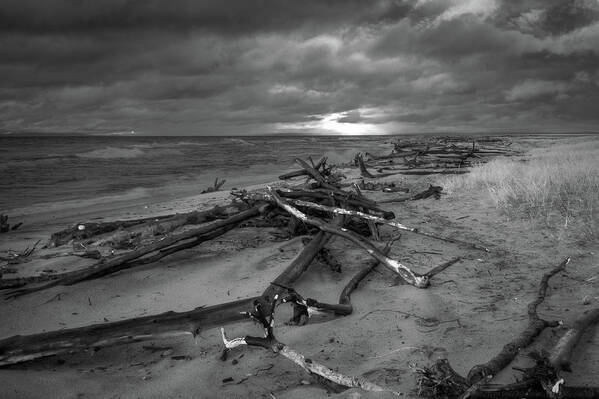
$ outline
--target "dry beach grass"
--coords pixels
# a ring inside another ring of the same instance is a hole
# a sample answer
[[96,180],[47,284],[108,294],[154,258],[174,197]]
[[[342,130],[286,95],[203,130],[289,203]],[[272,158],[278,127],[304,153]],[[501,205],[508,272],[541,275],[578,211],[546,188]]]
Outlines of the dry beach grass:
[[586,241],[596,239],[599,233],[598,225],[599,215],[599,140],[588,138],[569,144],[554,144],[548,147],[533,149],[519,159],[509,158],[499,158],[485,164],[477,165],[469,174],[453,176],[443,179],[440,183],[448,193],[452,193],[484,189],[492,203],[503,213],[513,219],[525,218],[547,227],[576,232],[577,238]]

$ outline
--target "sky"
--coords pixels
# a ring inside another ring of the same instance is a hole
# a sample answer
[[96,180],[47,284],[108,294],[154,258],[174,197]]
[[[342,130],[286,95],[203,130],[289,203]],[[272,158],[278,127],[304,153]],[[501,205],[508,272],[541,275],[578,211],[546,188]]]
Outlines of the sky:
[[0,7],[0,133],[69,133],[179,135],[314,134],[393,134],[434,132],[562,132],[599,131],[599,0],[375,0],[168,0],[2,0]]

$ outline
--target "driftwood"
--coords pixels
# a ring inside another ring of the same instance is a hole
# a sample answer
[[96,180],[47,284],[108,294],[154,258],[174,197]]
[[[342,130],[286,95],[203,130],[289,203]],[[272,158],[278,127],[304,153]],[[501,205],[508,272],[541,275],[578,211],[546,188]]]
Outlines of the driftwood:
[[571,371],[571,359],[573,350],[580,340],[585,330],[591,325],[599,323],[599,308],[589,311],[589,312],[576,320],[572,326],[557,343],[549,359],[551,365],[557,370]]
[[421,192],[417,193],[413,195],[391,199],[379,201],[381,203],[386,203],[403,202],[413,200],[417,200],[424,199],[428,198],[432,196],[436,199],[440,199],[443,188],[440,186],[429,185],[429,188]]
[[305,356],[280,342],[276,339],[273,332],[274,320],[274,313],[276,306],[282,301],[277,294],[271,301],[258,300],[254,303],[254,307],[251,312],[248,312],[247,316],[262,326],[264,333],[263,337],[246,336],[232,339],[228,339],[223,328],[221,326],[221,333],[224,346],[228,350],[242,346],[256,346],[271,350],[296,364],[309,373],[316,375],[345,389],[350,388],[359,388],[363,390],[375,392],[392,392],[399,396],[400,394],[386,389],[378,385],[374,384],[363,378],[359,377],[350,377],[333,370],[328,367],[317,362],[312,359],[306,359]]
[[219,181],[218,177],[214,180],[213,186],[209,187],[202,191],[201,190],[201,194],[209,193],[219,191],[226,181],[227,180],[223,179]]
[[[470,160],[476,160],[477,163],[486,162],[496,156],[518,154],[515,150],[508,149],[506,143],[496,143],[500,145],[505,145],[505,147],[489,147],[487,142],[480,139],[478,144],[474,141],[468,143],[463,140],[451,140],[432,138],[423,143],[421,139],[416,142],[396,142],[392,151],[389,155],[374,155],[367,153],[369,160],[368,166],[364,161],[361,154],[357,154],[354,161],[355,165],[359,166],[361,175],[370,178],[374,178],[395,175],[434,175],[462,174],[470,172],[468,168],[475,164]],[[374,174],[368,171],[367,166],[377,168],[382,166],[389,170],[387,173]],[[387,167],[393,165],[392,169]]]
[[[279,179],[284,180],[290,179],[295,177],[306,176],[310,176],[310,173],[304,169],[303,169],[287,173],[279,176]],[[327,158],[328,157],[322,157],[318,162],[313,168],[316,170],[318,170],[326,164]]]
[[[168,236],[163,239],[141,247],[135,250],[95,264],[85,268],[52,276],[41,276],[30,278],[20,278],[17,282],[24,285],[28,283],[39,281],[42,279],[52,279],[40,285],[21,289],[7,293],[7,297],[15,297],[35,292],[59,285],[71,285],[82,281],[100,277],[131,267],[130,262],[157,251],[165,249],[181,241],[196,238],[196,244],[205,241],[200,237],[208,235],[209,239],[215,237],[209,234],[218,229],[221,234],[237,226],[240,222],[256,216],[264,211],[264,205],[258,205],[245,211],[239,213],[226,219],[217,221],[179,234]],[[2,287],[6,288],[6,285],[17,283],[13,281],[2,281]],[[222,228],[226,226],[230,227],[227,230]]]
[[[292,288],[284,285],[271,283],[284,289],[284,294],[281,294],[283,298],[282,302],[290,302],[294,304],[294,314],[291,322],[298,324],[303,324],[303,318],[308,319],[314,314],[327,312],[342,316],[346,316],[353,313],[353,307],[351,303],[351,294],[365,277],[381,263],[374,259],[353,276],[345,286],[340,294],[338,304],[327,304],[311,298],[304,298]],[[386,255],[389,253],[393,240],[391,240],[382,251]]]
[[[186,312],[171,312],[119,321],[25,336],[16,336],[0,340],[0,366],[13,364],[52,355],[91,350],[117,345],[185,335],[196,335],[203,330],[248,319],[244,314],[252,305],[259,298],[272,298],[285,289],[271,284],[260,297],[253,297],[223,304],[199,308]],[[308,267],[327,240],[327,235],[321,232],[317,234],[287,268],[274,280],[283,285],[291,285]]]
[[277,191],[281,197],[287,198],[300,199],[333,200],[338,203],[342,203],[348,206],[365,209],[363,210],[367,212],[387,219],[392,219],[395,217],[394,213],[380,208],[376,203],[359,194],[347,193],[342,194],[331,192],[327,193],[318,191],[305,191],[299,190],[279,189]]
[[322,378],[346,389],[353,388],[359,388],[366,391],[377,392],[395,392],[388,390],[361,377],[350,377],[333,370],[330,368],[311,359],[307,359],[304,355],[277,340],[273,337],[264,338],[260,338],[248,336],[241,338],[235,338],[230,340],[227,338],[223,328],[221,328],[222,339],[224,344],[227,349],[232,349],[243,345],[263,347],[269,349],[293,362],[309,373],[316,375]]
[[[467,378],[461,377],[450,365],[446,359],[442,359],[436,362],[431,368],[417,369],[420,391],[422,395],[432,397],[464,398],[483,397],[503,397],[501,396],[494,396],[497,390],[503,392],[503,387],[491,389],[487,388],[487,382],[500,371],[509,365],[515,358],[521,350],[530,345],[533,341],[545,328],[558,326],[560,323],[543,320],[537,315],[537,308],[545,299],[549,279],[556,274],[564,270],[571,258],[566,258],[555,268],[543,275],[538,290],[536,298],[527,305],[527,313],[529,320],[527,327],[514,339],[503,347],[501,351],[486,363],[474,366],[469,372]],[[526,386],[513,386],[505,388],[506,392],[514,391],[520,394],[528,388],[530,384]]]
[[[406,226],[396,221],[381,218],[358,211],[350,210],[344,208],[332,207],[301,200],[290,199],[289,201],[295,205],[300,207],[319,210],[332,213],[357,217],[366,220],[381,224],[385,224],[396,228],[402,230],[429,237],[434,239],[466,246],[487,252],[490,252],[487,247],[477,244],[460,240],[440,236],[429,233],[423,232],[417,229]],[[264,201],[277,201],[271,196],[263,195],[257,198]],[[277,193],[282,194],[282,192],[277,191]]]
[[[562,388],[561,386],[565,381],[562,375],[561,371],[567,371],[571,372],[571,360],[574,348],[576,347],[585,331],[592,325],[599,323],[599,308],[596,308],[577,319],[572,326],[561,338],[555,346],[548,360],[550,369],[547,373],[547,377],[541,384],[546,392],[551,396],[556,397],[568,397],[565,392],[561,392]],[[594,391],[599,395],[599,388]]]
[[88,240],[96,236],[122,229],[126,229],[137,226],[164,226],[163,230],[168,232],[186,224],[199,224],[225,217],[231,213],[226,206],[217,206],[205,211],[197,211],[181,214],[176,214],[153,217],[131,220],[121,220],[105,222],[85,222],[77,223],[68,228],[52,234],[48,246],[55,247],[65,244],[73,240],[79,241]]
[[410,284],[420,288],[426,288],[429,284],[429,278],[414,272],[406,266],[397,261],[390,258],[381,253],[370,241],[346,229],[340,227],[325,223],[319,220],[310,218],[306,215],[286,202],[277,194],[275,190],[269,189],[270,193],[279,206],[287,211],[292,215],[306,223],[314,226],[325,232],[337,235],[349,240],[365,250],[373,257],[394,272],[399,275]]
[[516,356],[520,350],[530,345],[533,341],[546,327],[556,327],[559,323],[555,321],[547,321],[539,317],[537,313],[537,308],[545,299],[549,279],[556,274],[565,269],[566,265],[570,262],[570,258],[566,258],[556,267],[547,273],[543,275],[535,300],[528,304],[527,309],[527,313],[529,320],[526,329],[522,332],[512,341],[504,346],[500,352],[486,363],[474,366],[468,374],[468,383],[473,384],[486,377],[495,375],[509,364]]
[[371,178],[379,178],[391,176],[397,174],[395,173],[382,173],[374,175],[369,172],[366,167],[363,158],[361,154],[359,154],[356,156],[360,168],[360,172],[362,177]]
[[300,158],[296,158],[295,160],[312,178],[318,182],[320,186],[333,192],[338,194],[345,195],[348,194],[333,184],[330,183],[320,172]]

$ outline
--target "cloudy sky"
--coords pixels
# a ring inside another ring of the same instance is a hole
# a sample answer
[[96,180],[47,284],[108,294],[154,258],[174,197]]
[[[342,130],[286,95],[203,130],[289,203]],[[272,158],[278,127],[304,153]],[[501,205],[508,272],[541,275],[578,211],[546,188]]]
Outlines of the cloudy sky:
[[47,132],[119,133],[134,130],[138,134],[263,134],[267,133],[364,134],[470,131],[558,132],[599,130],[599,0],[377,0],[200,0],[1,0],[0,13],[0,133]]

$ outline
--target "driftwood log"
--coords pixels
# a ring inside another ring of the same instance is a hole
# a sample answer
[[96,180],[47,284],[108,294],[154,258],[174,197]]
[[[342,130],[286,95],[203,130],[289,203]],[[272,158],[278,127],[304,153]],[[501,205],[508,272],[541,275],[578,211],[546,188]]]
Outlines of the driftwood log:
[[542,276],[536,298],[527,306],[528,324],[524,331],[519,334],[514,340],[504,346],[500,352],[486,363],[474,366],[468,374],[468,383],[473,384],[481,380],[487,376],[493,376],[506,367],[516,356],[520,350],[530,345],[537,336],[547,327],[555,327],[560,324],[556,321],[548,321],[540,318],[537,313],[538,306],[544,301],[548,286],[548,282],[550,278],[564,269],[570,261],[570,258],[566,258],[556,267]]
[[173,231],[178,227],[188,224],[199,224],[208,222],[229,216],[234,213],[239,212],[238,206],[233,205],[217,206],[204,211],[193,211],[188,213],[164,215],[160,216],[129,220],[122,220],[103,222],[84,222],[76,223],[70,227],[52,234],[48,246],[55,247],[66,244],[72,240],[79,241],[86,241],[96,236],[123,229],[142,226],[153,226],[165,232]]
[[[255,301],[261,298],[272,298],[284,290],[280,286],[270,285],[261,296],[248,298],[232,302],[212,306],[202,307],[186,312],[170,312],[120,321],[30,335],[26,336],[15,336],[0,340],[0,366],[14,364],[47,356],[98,349],[111,346],[157,339],[169,338],[184,335],[196,335],[203,330],[249,319],[243,314],[250,309]],[[284,271],[275,280],[280,285],[290,286],[308,267],[328,239],[327,233],[319,232]]]
[[99,262],[85,268],[52,276],[43,276],[28,278],[22,278],[15,281],[2,281],[0,287],[16,283],[24,285],[41,279],[50,280],[39,285],[15,290],[7,294],[8,297],[15,297],[43,290],[58,285],[71,285],[83,281],[104,276],[131,267],[131,262],[151,253],[166,249],[184,240],[194,239],[196,244],[215,237],[213,233],[217,230],[221,234],[237,226],[240,222],[256,216],[265,211],[265,205],[261,204],[241,212],[226,219],[216,221],[182,233],[168,236],[163,239],[141,247],[135,250],[104,261]]
[[[486,363],[473,366],[466,379],[455,372],[446,359],[438,360],[431,368],[417,369],[420,391],[421,395],[429,397],[466,398],[481,397],[502,397],[496,395],[498,391],[503,392],[503,387],[488,388],[487,382],[512,362],[521,350],[530,345],[533,341],[545,328],[558,326],[558,322],[542,320],[537,313],[537,308],[545,299],[549,279],[556,274],[564,270],[571,258],[566,258],[556,267],[543,275],[535,299],[527,305],[528,325],[517,337],[503,347],[501,351]],[[506,387],[505,392],[518,392],[521,396],[530,386],[515,385]]]
[[388,390],[361,377],[350,377],[333,370],[326,366],[317,362],[312,359],[308,360],[305,356],[276,339],[273,331],[274,321],[274,314],[276,307],[281,301],[279,295],[276,295],[270,302],[264,301],[255,301],[253,310],[246,315],[262,326],[264,333],[263,337],[248,336],[231,339],[228,339],[223,328],[221,326],[221,333],[224,346],[228,350],[242,346],[256,346],[271,350],[296,364],[309,373],[318,376],[343,388],[359,388],[363,390],[375,392],[392,392],[399,396],[399,393]]

